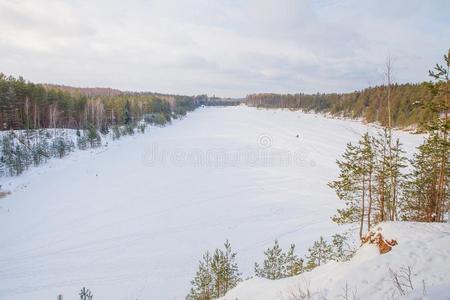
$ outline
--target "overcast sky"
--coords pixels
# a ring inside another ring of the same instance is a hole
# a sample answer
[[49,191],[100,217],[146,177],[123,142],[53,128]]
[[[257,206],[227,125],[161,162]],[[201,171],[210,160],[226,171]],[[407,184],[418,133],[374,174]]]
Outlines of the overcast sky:
[[435,63],[440,61],[450,46],[450,1],[405,0],[401,1],[321,0],[311,1],[289,0],[252,0],[248,1],[228,0],[145,1],[141,0],[102,1],[90,0],[0,0],[0,72],[15,76],[21,75],[27,80],[44,83],[55,83],[77,86],[97,86],[133,90],[185,94],[201,94],[237,97],[256,92],[344,92],[384,83],[383,70],[387,57],[391,55],[394,66],[394,79],[399,82],[416,82],[428,79],[427,72]]

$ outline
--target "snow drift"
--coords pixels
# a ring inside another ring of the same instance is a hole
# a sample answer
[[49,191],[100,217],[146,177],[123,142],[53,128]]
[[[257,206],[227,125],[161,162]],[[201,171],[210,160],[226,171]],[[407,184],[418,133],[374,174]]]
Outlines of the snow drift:
[[227,293],[223,299],[256,300],[264,300],[285,299],[289,300],[306,299],[450,299],[450,224],[436,223],[386,222],[378,225],[374,228],[380,231],[386,239],[394,239],[399,243],[389,252],[382,255],[375,244],[366,244],[360,247],[353,258],[346,262],[339,263],[333,262],[317,268],[312,271],[294,277],[278,280],[270,280],[259,278],[253,278],[243,282]]

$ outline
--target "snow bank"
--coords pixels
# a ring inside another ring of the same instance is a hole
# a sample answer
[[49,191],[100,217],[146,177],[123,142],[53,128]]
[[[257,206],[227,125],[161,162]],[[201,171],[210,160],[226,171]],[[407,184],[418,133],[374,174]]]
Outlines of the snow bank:
[[[398,244],[388,253],[381,255],[375,245],[363,245],[350,261],[341,263],[330,263],[298,276],[274,281],[258,278],[253,278],[242,283],[228,293],[223,299],[255,300],[292,299],[310,299],[301,297],[310,293],[312,299],[379,299],[450,299],[450,224],[432,223],[388,222],[377,225],[385,238],[397,240]],[[401,292],[396,286],[393,279],[395,273],[403,287]],[[411,284],[408,279],[408,267],[411,271],[410,276]]]

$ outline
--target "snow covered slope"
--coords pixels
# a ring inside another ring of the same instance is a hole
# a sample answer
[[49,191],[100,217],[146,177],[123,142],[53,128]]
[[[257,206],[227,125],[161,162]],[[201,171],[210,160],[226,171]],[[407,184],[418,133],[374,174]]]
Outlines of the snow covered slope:
[[[205,251],[220,247],[227,237],[238,254],[237,259],[244,276],[253,275],[253,262],[262,260],[263,252],[276,238],[284,248],[291,242],[296,243],[299,254],[303,253],[319,235],[329,236],[339,230],[329,218],[341,204],[326,183],[337,176],[336,158],[341,155],[348,141],[355,141],[369,128],[358,122],[328,119],[316,115],[280,110],[260,110],[244,107],[202,108],[164,128],[150,128],[146,133],[124,138],[96,151],[79,151],[62,160],[56,159],[17,178],[0,178],[0,184],[13,193],[0,201],[0,300],[55,299],[60,292],[66,300],[77,299],[77,292],[84,286],[92,290],[96,299],[152,299],[159,300],[183,298],[187,293],[201,256]],[[406,150],[413,150],[421,141],[422,137],[399,133]]]
[[[398,243],[390,252],[381,255],[375,245],[363,245],[350,261],[341,263],[330,263],[298,276],[274,281],[258,278],[253,278],[242,283],[228,293],[223,299],[255,300],[296,299],[418,299],[450,299],[450,224],[438,224],[402,222],[389,222],[377,225],[386,239],[395,239]],[[401,285],[405,285],[401,291],[395,286],[392,274],[396,273]],[[411,284],[408,279],[408,266],[410,270]],[[309,292],[311,298],[301,298]]]

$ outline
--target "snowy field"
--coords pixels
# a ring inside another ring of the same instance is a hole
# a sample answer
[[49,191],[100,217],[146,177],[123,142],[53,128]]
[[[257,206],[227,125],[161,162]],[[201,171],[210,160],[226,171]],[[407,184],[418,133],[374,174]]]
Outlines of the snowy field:
[[[311,114],[279,110],[260,110],[242,107],[202,108],[164,128],[151,127],[146,133],[123,138],[101,149],[76,152],[61,160],[56,159],[17,178],[0,178],[1,189],[12,191],[11,195],[0,200],[0,299],[56,299],[57,294],[63,294],[65,300],[78,299],[77,293],[84,286],[92,290],[96,299],[181,299],[186,295],[202,254],[222,245],[227,237],[238,254],[238,262],[244,278],[253,274],[253,262],[262,260],[263,252],[277,238],[283,247],[296,242],[298,255],[302,254],[320,234],[328,236],[340,230],[329,218],[341,204],[326,183],[335,178],[338,172],[335,161],[342,153],[348,141],[356,141],[369,127],[359,122],[330,119]],[[421,142],[422,137],[398,132],[405,149],[411,152]]]

